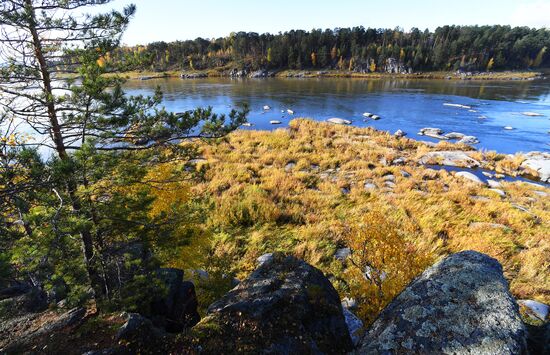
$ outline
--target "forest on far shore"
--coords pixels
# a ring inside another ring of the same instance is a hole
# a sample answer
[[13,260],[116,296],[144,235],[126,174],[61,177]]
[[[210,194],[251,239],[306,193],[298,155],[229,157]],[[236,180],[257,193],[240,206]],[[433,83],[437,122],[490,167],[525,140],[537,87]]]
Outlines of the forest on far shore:
[[550,66],[548,51],[550,44],[550,30],[543,28],[514,27],[496,25],[492,26],[440,26],[433,32],[414,28],[407,32],[398,27],[394,29],[377,29],[360,27],[305,31],[297,30],[276,34],[247,32],[232,33],[226,37],[214,39],[203,39],[169,42],[158,42],[132,47],[123,47],[111,55],[116,59],[139,58],[141,69],[158,71],[171,70],[203,70],[230,67],[253,70],[310,69],[334,69],[358,72],[373,72],[388,71],[388,62],[398,71],[445,71],[454,70],[477,71],[506,70],[524,70]]

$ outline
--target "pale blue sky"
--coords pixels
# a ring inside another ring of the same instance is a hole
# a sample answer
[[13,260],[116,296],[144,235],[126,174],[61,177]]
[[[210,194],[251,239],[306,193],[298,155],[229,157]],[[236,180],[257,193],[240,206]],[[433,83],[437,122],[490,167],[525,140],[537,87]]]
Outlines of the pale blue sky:
[[126,44],[143,44],[160,40],[168,41],[190,39],[198,37],[208,38],[225,36],[234,31],[251,31],[260,33],[269,32],[273,33],[293,29],[331,28],[359,26],[381,28],[392,28],[399,26],[407,30],[413,27],[433,29],[438,26],[448,24],[472,25],[477,24],[504,24],[537,27],[550,27],[550,0],[398,0],[384,1],[362,0],[281,0],[270,1],[246,0],[115,0],[104,8],[112,7],[120,9],[126,4],[133,3],[137,5],[137,13],[123,39]]

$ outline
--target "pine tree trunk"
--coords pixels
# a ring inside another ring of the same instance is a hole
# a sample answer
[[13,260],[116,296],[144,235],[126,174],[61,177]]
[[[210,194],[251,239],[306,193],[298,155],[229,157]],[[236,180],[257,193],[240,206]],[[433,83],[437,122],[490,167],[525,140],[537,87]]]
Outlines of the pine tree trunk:
[[[36,27],[36,17],[33,6],[32,0],[25,0],[29,13],[29,29],[32,36],[35,55],[38,61],[44,87],[43,89],[46,96],[48,116],[51,128],[51,135],[59,158],[66,161],[69,159],[64,142],[61,126],[57,117],[49,69],[45,59],[41,42]],[[99,263],[94,260],[100,258],[94,255],[94,251],[92,233],[88,230],[82,230],[80,234],[86,269],[94,292],[95,299],[101,298],[105,293],[105,283],[101,277],[97,266]],[[82,215],[82,205],[76,193],[77,189],[77,185],[74,178],[71,173],[67,180],[67,191],[71,199],[71,206],[76,215]]]

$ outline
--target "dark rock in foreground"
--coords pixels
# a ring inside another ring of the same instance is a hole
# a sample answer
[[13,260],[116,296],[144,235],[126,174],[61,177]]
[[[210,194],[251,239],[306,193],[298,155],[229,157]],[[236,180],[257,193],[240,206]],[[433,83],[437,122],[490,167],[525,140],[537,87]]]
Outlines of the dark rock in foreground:
[[475,251],[465,251],[450,256],[428,269],[405,289],[381,314],[362,339],[358,354],[518,354],[526,354],[526,330],[520,318],[517,304],[508,291],[508,285],[503,276],[500,264],[494,259]]
[[219,300],[209,306],[208,315],[196,328],[204,340],[201,345],[205,352],[216,351],[216,353],[257,353],[278,354],[345,353],[353,347],[345,321],[339,297],[329,280],[319,270],[304,262],[293,257],[276,254],[266,261],[245,280]]
[[127,321],[118,331],[116,337],[117,343],[119,346],[112,349],[114,353],[136,353],[143,352],[148,353],[150,349],[153,352],[162,350],[164,344],[169,342],[170,335],[154,325],[150,320],[136,313],[127,314]]
[[165,329],[166,331],[174,333],[180,332],[187,328],[192,327],[200,321],[200,316],[197,310],[198,304],[194,284],[188,281],[183,281],[183,271],[175,268],[162,268],[157,271],[157,276],[164,285],[166,289],[166,294],[157,295],[153,301],[151,308],[151,317],[156,325]]

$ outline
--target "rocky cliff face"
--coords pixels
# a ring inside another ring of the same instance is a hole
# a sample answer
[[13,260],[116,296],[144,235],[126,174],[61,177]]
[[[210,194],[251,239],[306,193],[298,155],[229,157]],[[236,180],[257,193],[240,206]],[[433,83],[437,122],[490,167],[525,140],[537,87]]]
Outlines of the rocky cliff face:
[[404,290],[382,313],[363,338],[357,354],[413,354],[424,353],[457,354],[523,354],[527,352],[526,339],[526,330],[520,318],[517,303],[510,294],[499,263],[494,259],[474,251],[465,251],[448,257],[427,270]]

